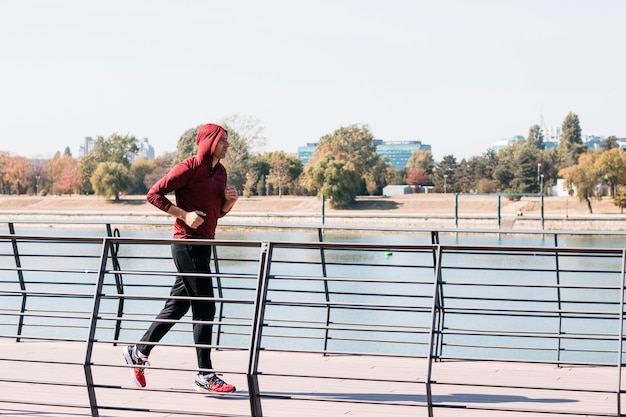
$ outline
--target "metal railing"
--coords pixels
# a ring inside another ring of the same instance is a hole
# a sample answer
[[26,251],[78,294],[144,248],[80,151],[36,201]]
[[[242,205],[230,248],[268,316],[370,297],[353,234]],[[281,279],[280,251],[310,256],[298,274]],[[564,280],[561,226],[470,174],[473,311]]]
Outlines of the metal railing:
[[[453,386],[513,390],[594,392],[614,399],[608,407],[552,411],[556,415],[621,415],[625,248],[558,247],[560,233],[554,233],[554,246],[442,244],[440,240],[445,231],[427,231],[431,243],[411,244],[324,242],[324,228],[318,228],[318,241],[212,241],[214,260],[211,276],[217,289],[214,350],[246,358],[245,364],[222,370],[245,378],[250,409],[235,415],[279,415],[266,412],[282,399],[307,402],[350,402],[358,406],[381,406],[378,396],[366,393],[353,399],[323,399],[263,388],[266,380],[298,380],[312,376],[264,364],[262,358],[272,354],[365,358],[371,362],[385,358],[418,365],[413,372],[399,376],[361,375],[348,368],[334,369],[316,378],[400,385],[406,392],[424,391],[424,397],[405,401],[384,401],[396,410],[422,408],[432,417],[437,410],[453,409],[459,405],[442,402],[434,391]],[[136,343],[166,298],[175,273],[168,251],[171,239],[119,237],[119,232],[107,225],[106,237],[45,236],[16,234],[12,223],[9,234],[0,235],[0,340],[77,343],[84,347],[84,378],[91,415],[98,416],[101,410],[125,410],[123,389],[111,399],[110,390],[121,390],[101,375],[107,369],[125,366],[93,358],[102,347]],[[440,375],[442,365],[464,361],[548,365],[602,369],[616,377],[610,383],[563,387],[521,381],[494,383],[463,381],[458,376]],[[195,348],[189,333],[190,318],[184,318],[158,346],[175,350]],[[151,369],[167,372],[196,369],[188,365],[172,364]],[[162,412],[194,416],[198,410],[181,410],[179,404]],[[498,407],[499,413],[529,412],[528,407]],[[494,408],[469,403],[464,408],[487,411]],[[0,377],[0,383],[33,383]],[[530,412],[545,413],[539,401]],[[190,244],[207,245],[206,241],[189,240]],[[78,406],[62,401],[57,407]],[[161,395],[171,394],[173,390],[163,389]],[[0,362],[16,361],[2,356]],[[0,402],[16,401],[3,397]]]

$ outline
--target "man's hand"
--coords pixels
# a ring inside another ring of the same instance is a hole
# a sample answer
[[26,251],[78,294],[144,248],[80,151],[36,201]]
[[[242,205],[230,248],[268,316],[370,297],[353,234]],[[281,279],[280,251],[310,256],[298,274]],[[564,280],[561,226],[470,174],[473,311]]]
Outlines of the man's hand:
[[235,187],[233,186],[226,186],[225,191],[225,197],[226,201],[233,202],[233,205],[238,199],[238,193]]
[[233,186],[227,185],[225,189],[225,197],[224,201],[222,205],[222,211],[226,213],[229,212],[234,205],[238,199],[238,193],[235,187]]
[[199,210],[194,210],[196,211],[188,212],[185,214],[184,219],[185,224],[193,229],[197,229],[200,225],[204,223],[204,217],[207,214]]

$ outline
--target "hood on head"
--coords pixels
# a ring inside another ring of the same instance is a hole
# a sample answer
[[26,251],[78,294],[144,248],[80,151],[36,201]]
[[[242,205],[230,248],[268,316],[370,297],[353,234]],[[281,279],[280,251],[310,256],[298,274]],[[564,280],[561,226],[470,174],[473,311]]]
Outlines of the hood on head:
[[198,147],[197,156],[201,163],[207,163],[211,164],[216,147],[219,140],[225,131],[225,129],[220,126],[213,124],[205,124],[199,128],[196,137]]

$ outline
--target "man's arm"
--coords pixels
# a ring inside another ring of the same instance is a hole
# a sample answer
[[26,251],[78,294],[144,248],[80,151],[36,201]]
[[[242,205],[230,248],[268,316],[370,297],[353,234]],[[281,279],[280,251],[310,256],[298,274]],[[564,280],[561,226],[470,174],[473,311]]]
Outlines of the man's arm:
[[167,211],[167,213],[185,222],[185,224],[193,229],[195,229],[201,225],[204,221],[204,217],[207,214],[199,210],[188,212],[173,204],[172,204]]

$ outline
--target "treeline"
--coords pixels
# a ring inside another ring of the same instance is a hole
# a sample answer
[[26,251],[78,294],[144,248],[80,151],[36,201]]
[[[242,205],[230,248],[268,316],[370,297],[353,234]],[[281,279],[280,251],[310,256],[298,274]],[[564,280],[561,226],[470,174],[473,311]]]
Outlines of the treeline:
[[[453,155],[447,155],[436,163],[430,151],[415,151],[406,168],[397,169],[376,152],[373,135],[367,126],[353,125],[342,127],[320,138],[316,152],[305,167],[298,157],[280,151],[257,153],[254,148],[264,142],[258,120],[233,116],[221,122],[228,131],[230,147],[224,163],[228,170],[229,182],[242,192],[243,196],[268,195],[324,195],[334,208],[348,208],[358,195],[380,195],[384,186],[392,184],[410,184],[417,188],[428,186],[435,192],[527,194],[543,192],[559,178],[564,178],[564,184],[591,208],[591,198],[611,194],[619,207],[626,207],[626,194],[620,190],[626,182],[626,158],[614,136],[608,137],[599,151],[590,151],[582,141],[580,123],[577,115],[569,113],[563,122],[561,139],[557,147],[546,150],[539,125],[531,126],[527,137],[497,152],[490,149],[481,155],[458,161]],[[196,154],[195,137],[199,126],[186,130],[178,140],[176,152],[165,154],[153,160],[140,159],[131,164],[131,157],[137,150],[133,136],[116,134],[96,139],[94,149],[85,157],[73,158],[68,147],[62,155],[59,151],[51,160],[30,159],[0,152],[0,192],[7,194],[97,194],[109,199],[118,199],[121,194],[145,194],[150,186],[169,171],[174,164]]]

